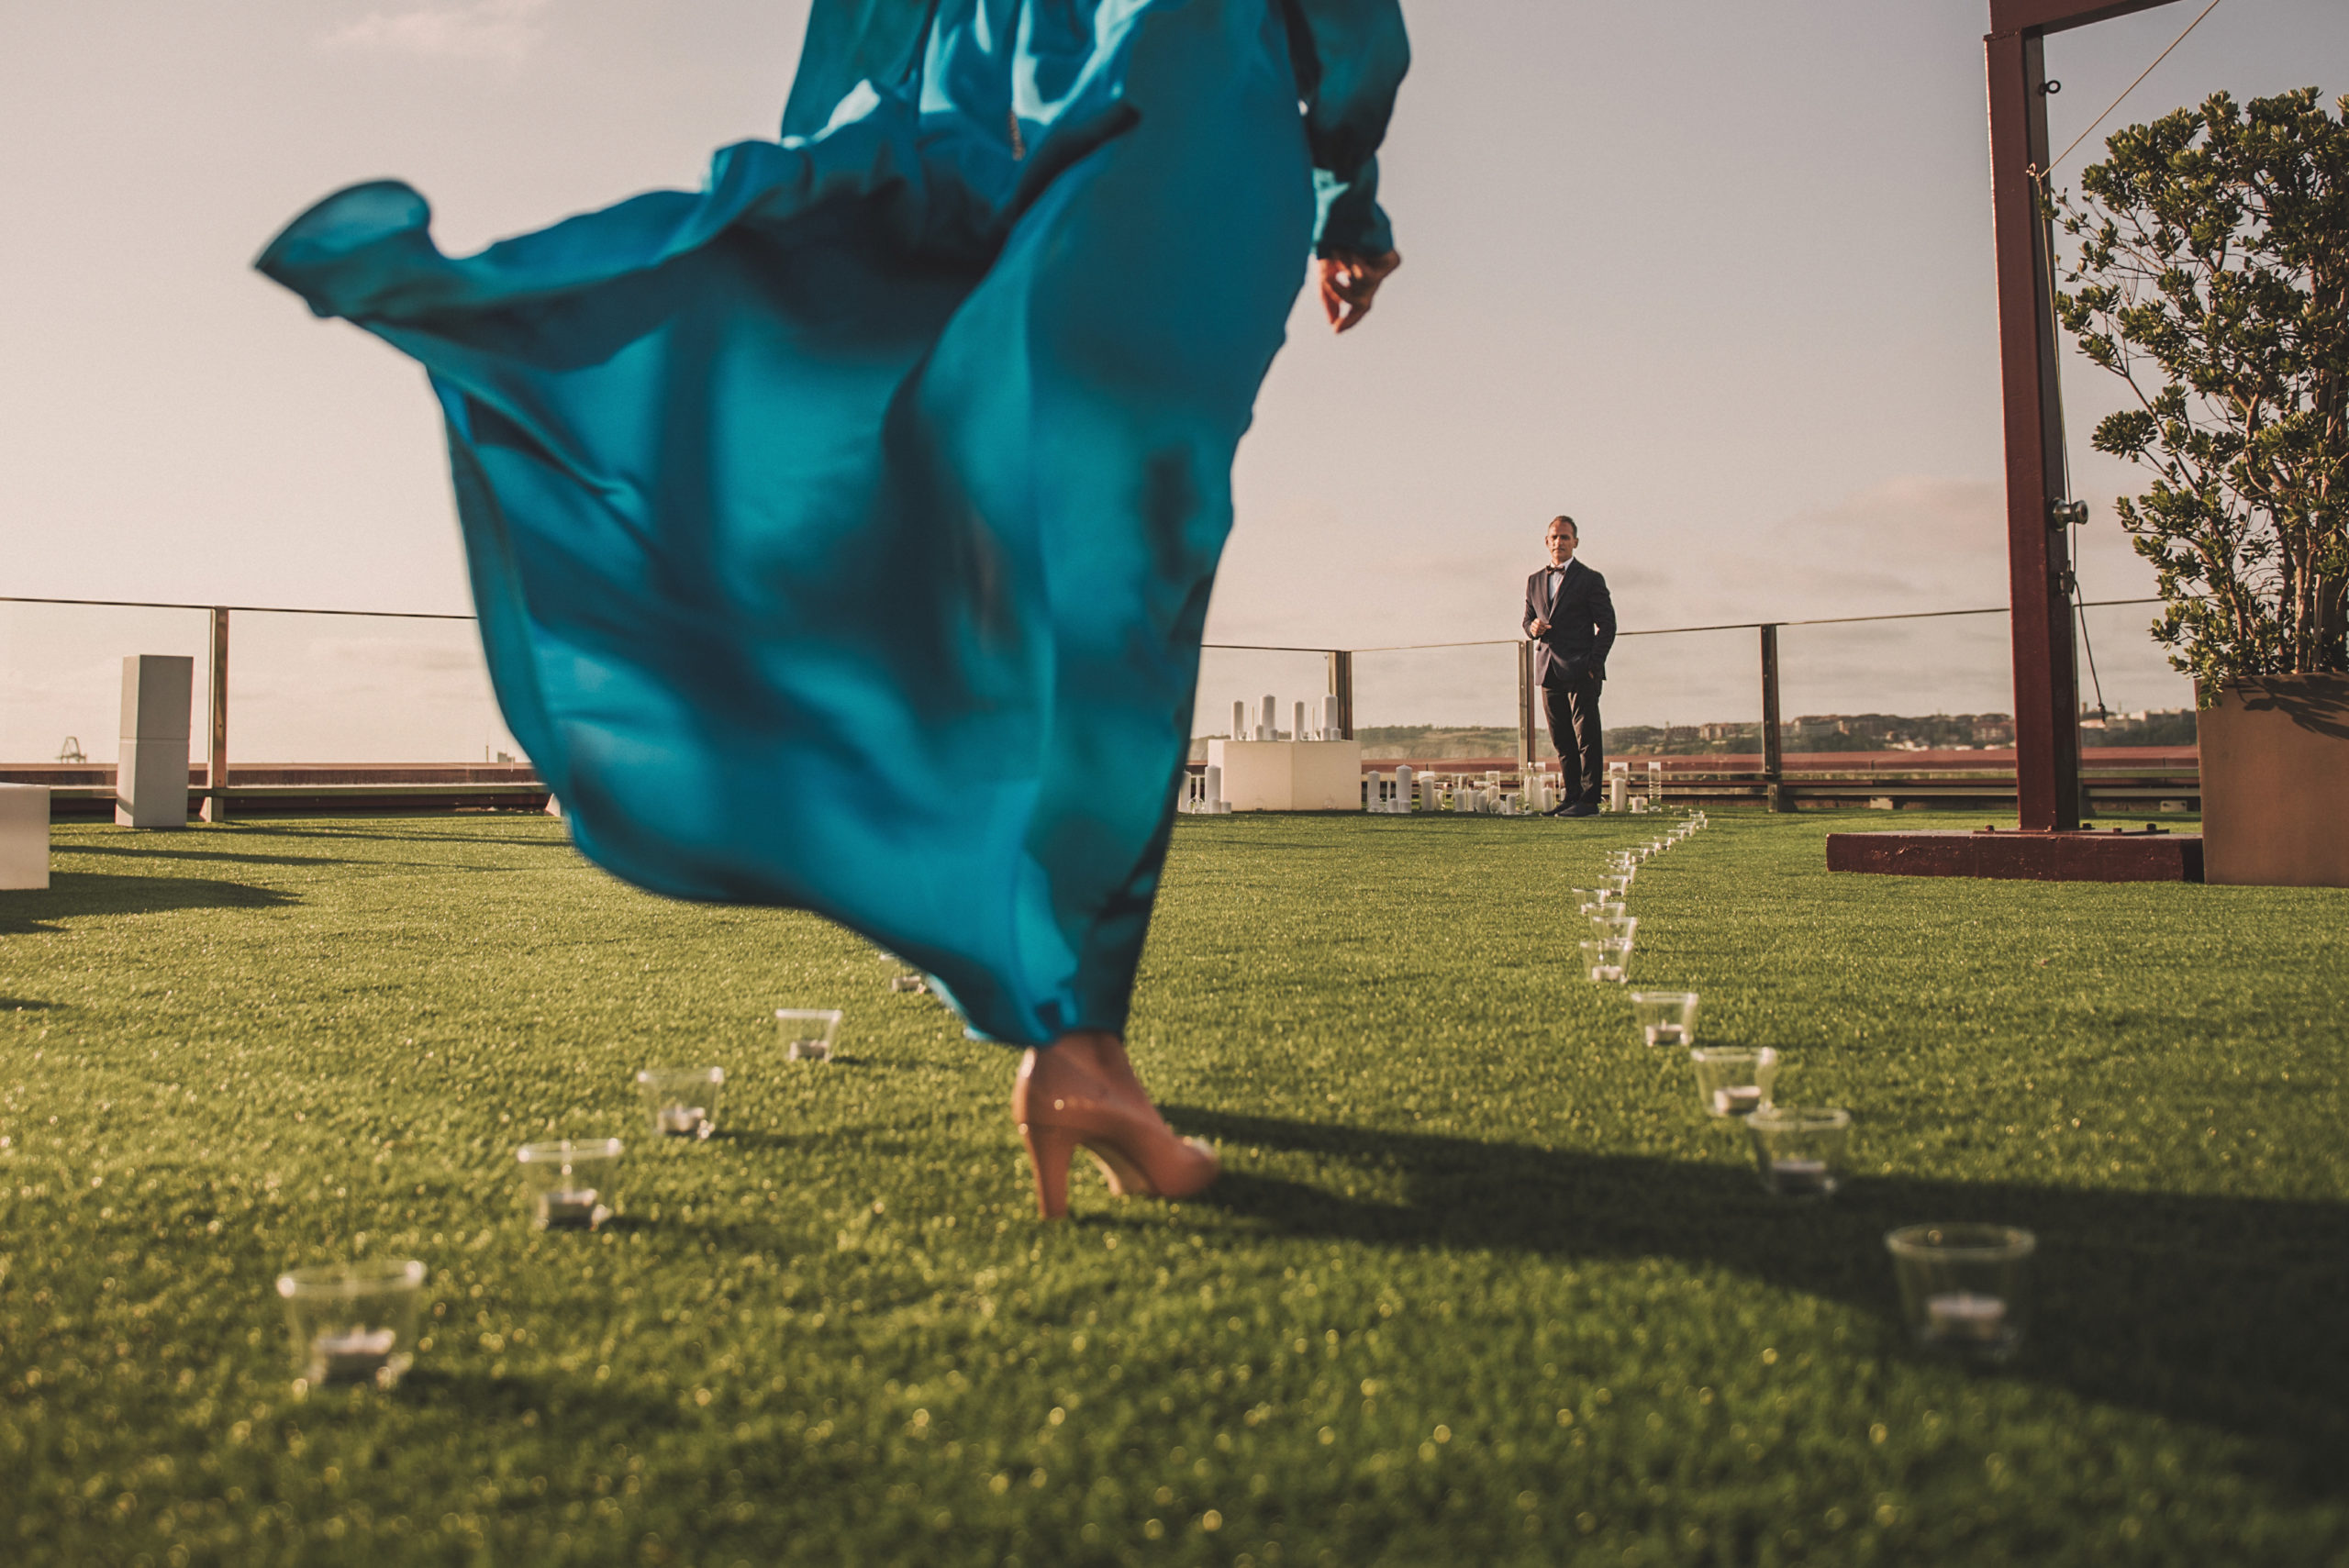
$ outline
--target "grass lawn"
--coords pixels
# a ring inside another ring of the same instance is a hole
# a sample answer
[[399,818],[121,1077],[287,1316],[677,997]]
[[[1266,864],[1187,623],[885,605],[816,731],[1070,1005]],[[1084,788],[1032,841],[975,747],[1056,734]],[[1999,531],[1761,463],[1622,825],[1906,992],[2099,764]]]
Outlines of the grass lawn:
[[[890,961],[809,917],[659,902],[586,867],[551,820],[514,817],[321,821],[156,833],[61,826],[52,890],[0,899],[0,1562],[43,1564],[1092,1563],[2341,1563],[2349,1560],[2349,1135],[2344,1132],[2349,892],[1838,878],[1823,871],[1822,834],[1886,818],[1728,816],[1641,873],[1633,980],[1700,990],[1709,1040],[1775,1045],[1790,1059],[1778,1098],[1852,1107],[1858,1180],[1830,1207],[1785,1207],[1755,1187],[1739,1132],[1701,1117],[1684,1058],[1640,1044],[1620,992],[1575,979],[1565,889],[1633,822],[1273,817],[1182,821],[1132,1029],[1134,1054],[1178,1128],[1219,1141],[1228,1175],[1200,1201],[1114,1204],[1086,1165],[1071,1225],[1039,1226],[1007,1108],[1012,1053],[969,1040],[933,1001],[889,991]],[[1986,1375],[1917,1355],[1900,1333],[1881,1232],[1912,1219],[1996,1218],[2038,1231],[2039,1325],[2017,1363]],[[284,1266],[359,1253],[429,1263],[429,1340],[395,1393],[295,1395],[273,1278]],[[597,1235],[532,1232],[519,1207],[515,1145],[551,1134],[625,1136],[617,1221]],[[726,1132],[705,1144],[658,1146],[639,1129],[634,1069],[711,1062],[729,1068]],[[778,1005],[847,1008],[842,1062],[785,1062],[770,1016]]]

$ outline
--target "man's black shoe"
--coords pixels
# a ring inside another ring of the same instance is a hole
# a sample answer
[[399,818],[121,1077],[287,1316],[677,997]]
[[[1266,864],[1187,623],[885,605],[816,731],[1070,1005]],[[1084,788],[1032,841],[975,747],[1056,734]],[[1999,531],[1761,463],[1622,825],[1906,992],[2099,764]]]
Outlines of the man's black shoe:
[[1587,817],[1598,815],[1598,807],[1591,803],[1577,801],[1557,809],[1551,814],[1565,817]]

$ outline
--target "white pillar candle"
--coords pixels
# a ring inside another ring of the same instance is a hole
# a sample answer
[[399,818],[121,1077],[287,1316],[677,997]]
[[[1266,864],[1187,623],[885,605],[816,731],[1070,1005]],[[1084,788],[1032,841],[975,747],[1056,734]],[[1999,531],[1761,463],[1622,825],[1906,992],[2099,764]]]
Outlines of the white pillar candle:
[[328,1385],[376,1381],[390,1362],[396,1342],[396,1330],[386,1329],[371,1331],[354,1329],[340,1334],[320,1334],[312,1339],[309,1371],[311,1383]]
[[1247,740],[1248,736],[1245,702],[1241,700],[1234,700],[1232,706],[1232,717],[1230,739],[1236,741]]
[[1262,698],[1260,740],[1277,740],[1276,719],[1277,712],[1277,698],[1272,695],[1266,695]]
[[1398,813],[1408,814],[1415,810],[1414,790],[1415,786],[1415,773],[1413,769],[1406,765],[1396,769],[1397,789],[1397,804],[1395,808]]
[[1219,765],[1209,764],[1205,770],[1203,777],[1203,797],[1208,810],[1212,812],[1219,810],[1222,802],[1222,771]]
[[558,1190],[540,1194],[537,1200],[537,1225],[540,1229],[593,1228],[598,1193],[594,1187]]
[[1299,699],[1293,704],[1294,714],[1291,739],[1297,741],[1308,740],[1307,704]]
[[1988,1295],[1963,1291],[1939,1294],[1928,1297],[1925,1303],[1929,1328],[1939,1337],[1955,1340],[1996,1340],[2003,1330],[2007,1307],[2003,1299]]
[[1828,1184],[1826,1162],[1822,1160],[1780,1156],[1770,1162],[1774,1188],[1782,1195],[1812,1195],[1826,1192]]
[[657,1114],[656,1120],[660,1132],[671,1136],[700,1136],[707,1119],[705,1106],[671,1106],[662,1107]]
[[1333,693],[1322,697],[1321,718],[1321,739],[1333,740],[1341,739],[1338,731],[1338,698]]

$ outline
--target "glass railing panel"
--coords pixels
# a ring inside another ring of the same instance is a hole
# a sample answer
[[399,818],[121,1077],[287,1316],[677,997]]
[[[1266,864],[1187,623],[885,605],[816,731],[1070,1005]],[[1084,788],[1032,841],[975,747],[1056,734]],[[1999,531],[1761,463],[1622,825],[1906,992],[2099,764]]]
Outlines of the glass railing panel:
[[191,759],[200,767],[206,753],[210,619],[206,611],[0,602],[0,764],[83,762],[109,767],[117,762],[121,723],[123,659],[139,653],[192,657]]
[[1230,737],[1235,702],[1245,705],[1247,734],[1253,736],[1266,695],[1274,698],[1278,739],[1290,739],[1295,728],[1295,704],[1306,703],[1308,732],[1318,732],[1322,720],[1323,698],[1330,689],[1329,660],[1325,652],[1237,648],[1210,645],[1203,649],[1191,729],[1194,759],[1205,759],[1207,739]]
[[473,621],[250,610],[235,612],[231,623],[229,751],[233,767],[297,762],[452,763],[526,760],[498,713]]
[[2003,613],[1821,625],[1787,625],[1779,630],[1782,744],[1787,755],[1925,750],[1953,751],[2011,749],[2013,695],[2008,616]]
[[1758,754],[1762,705],[1759,636],[1753,628],[1642,633],[1620,637],[1610,656],[1600,706],[1610,758]]
[[1365,758],[1408,760],[1515,757],[1518,750],[1518,645],[1511,641],[1441,647],[1364,651],[1353,654],[1355,734],[1364,743]]

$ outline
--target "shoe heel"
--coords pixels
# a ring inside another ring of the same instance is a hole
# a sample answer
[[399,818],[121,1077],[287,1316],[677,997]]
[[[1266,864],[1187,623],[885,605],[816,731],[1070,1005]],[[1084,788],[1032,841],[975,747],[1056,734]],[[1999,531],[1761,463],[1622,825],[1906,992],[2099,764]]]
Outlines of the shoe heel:
[[1066,1217],[1071,1159],[1078,1144],[1077,1134],[1072,1129],[1020,1124],[1020,1131],[1027,1149],[1034,1178],[1040,1218],[1048,1221]]

